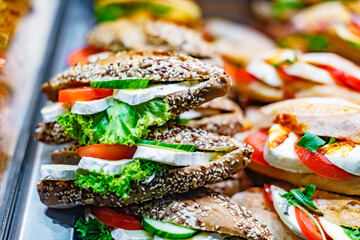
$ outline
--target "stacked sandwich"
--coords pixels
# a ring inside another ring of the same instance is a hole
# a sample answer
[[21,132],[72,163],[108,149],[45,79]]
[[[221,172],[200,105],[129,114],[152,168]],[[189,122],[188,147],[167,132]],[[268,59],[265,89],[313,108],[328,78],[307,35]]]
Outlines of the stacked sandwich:
[[225,196],[200,187],[209,184],[218,182],[241,170],[249,163],[252,150],[248,145],[239,143],[230,137],[222,136],[199,129],[178,124],[177,117],[181,114],[228,92],[230,87],[230,80],[223,70],[187,56],[155,51],[125,52],[115,54],[98,62],[73,66],[61,73],[42,86],[43,93],[55,103],[42,109],[44,123],[39,124],[35,138],[48,144],[71,143],[71,145],[54,154],[53,163],[73,163],[73,165],[56,164],[42,165],[41,170],[41,179],[38,185],[39,198],[45,205],[55,208],[68,208],[81,205],[92,205],[86,216],[86,220],[80,219],[75,226],[83,239],[196,239],[221,239],[233,236],[249,239],[273,239],[272,233],[246,209],[234,203]]

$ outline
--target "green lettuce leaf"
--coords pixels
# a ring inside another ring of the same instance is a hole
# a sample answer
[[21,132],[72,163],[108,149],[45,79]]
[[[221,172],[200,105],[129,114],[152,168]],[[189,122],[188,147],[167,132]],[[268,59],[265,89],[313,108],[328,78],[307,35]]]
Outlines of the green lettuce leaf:
[[76,223],[74,227],[80,234],[79,236],[81,239],[88,240],[111,240],[113,239],[109,231],[104,228],[104,224],[99,222],[97,219],[88,218],[90,219],[86,222],[83,218],[79,218]]
[[81,115],[68,112],[58,116],[58,122],[63,128],[66,134],[70,135],[73,139],[77,140],[80,144],[88,145],[101,143],[110,144],[123,144],[131,146],[135,144],[136,141],[148,134],[148,127],[151,126],[156,125],[160,126],[166,123],[171,117],[168,103],[160,99],[156,99],[134,106],[129,105],[123,102],[119,102],[102,112],[92,115]]
[[345,227],[342,227],[345,233],[353,240],[360,240],[360,228],[358,229],[353,229]]
[[120,175],[115,175],[105,174],[102,172],[90,171],[88,175],[79,175],[74,184],[85,189],[92,189],[93,192],[103,195],[109,191],[114,193],[118,196],[125,200],[129,198],[128,193],[132,190],[130,184],[135,181],[144,180],[148,176],[162,172],[171,168],[170,166],[155,162],[146,160],[141,160],[139,159],[132,162],[125,167],[123,171]]

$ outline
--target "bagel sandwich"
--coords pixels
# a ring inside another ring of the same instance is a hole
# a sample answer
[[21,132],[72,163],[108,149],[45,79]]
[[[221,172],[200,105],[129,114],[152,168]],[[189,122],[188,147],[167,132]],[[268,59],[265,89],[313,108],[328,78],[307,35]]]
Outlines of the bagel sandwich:
[[338,98],[304,98],[283,101],[265,106],[259,109],[265,119],[273,119],[273,123],[267,128],[254,131],[243,140],[254,148],[254,152],[249,168],[262,174],[297,185],[315,184],[318,189],[349,195],[360,195],[359,187],[360,179],[360,164],[357,152],[360,136],[358,120],[360,113],[360,105]]
[[122,208],[92,207],[85,211],[85,220],[81,217],[75,225],[75,229],[80,233],[80,239],[102,239],[127,240],[144,239],[151,240],[174,239],[197,239],[210,240],[215,239],[219,240],[226,239],[274,239],[267,227],[260,221],[253,217],[253,214],[245,208],[233,202],[228,198],[223,195],[203,188],[180,194],[174,194],[161,199],[128,206]]
[[316,185],[309,185],[305,188],[301,187],[297,189],[295,187],[282,184],[264,184],[264,188],[258,187],[254,187],[242,192],[238,193],[231,198],[233,201],[247,208],[253,213],[255,217],[262,220],[268,227],[275,239],[290,239],[288,240],[313,239],[352,240],[356,238],[360,226],[359,215],[359,207],[360,199],[357,197],[341,195],[315,189]]

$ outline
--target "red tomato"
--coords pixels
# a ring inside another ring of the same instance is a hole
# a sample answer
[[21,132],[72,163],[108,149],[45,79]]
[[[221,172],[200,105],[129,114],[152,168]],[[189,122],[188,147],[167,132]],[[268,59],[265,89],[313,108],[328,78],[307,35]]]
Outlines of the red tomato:
[[354,22],[350,22],[348,26],[349,30],[354,34],[360,36],[360,27]]
[[[295,207],[295,212],[296,218],[302,232],[308,240],[323,240],[319,229],[312,219],[301,210],[297,207]],[[326,239],[333,239],[329,237],[325,231],[323,231],[325,235]],[[313,216],[317,221],[321,227],[317,216]]]
[[252,82],[257,80],[254,76],[247,72],[245,68],[236,66],[234,64],[227,62],[226,61],[224,69],[225,71],[236,83],[249,84]]
[[80,156],[81,157],[85,157],[83,156],[90,157],[99,158],[109,160],[118,160],[132,158],[137,148],[138,147],[134,146],[130,147],[125,145],[119,144],[107,145],[109,144],[94,144],[96,145],[91,145],[83,147],[80,147],[77,151]]
[[264,196],[268,204],[274,209],[274,205],[271,194],[271,190],[270,186],[272,185],[268,184],[265,183],[263,187],[263,190]]
[[337,179],[341,179],[346,178],[352,176],[351,174],[338,167],[330,162],[325,155],[321,154],[318,149],[318,151],[314,153],[311,152],[302,147],[300,147],[295,144],[295,151],[304,165],[317,174],[324,177]]
[[130,215],[122,214],[117,213],[116,211],[108,207],[102,207],[92,206],[91,211],[92,214],[101,221],[110,226],[127,230],[139,230],[143,229],[143,228],[139,220],[134,217]]
[[88,101],[107,97],[112,95],[113,93],[113,89],[105,89],[86,87],[80,87],[78,88],[72,88],[60,90],[58,94],[58,101],[64,103],[68,102],[81,101]]
[[333,68],[329,66],[322,66],[322,68],[328,71],[335,79],[339,83],[347,87],[349,87],[356,91],[360,91],[360,79],[354,77],[348,74],[341,70]]
[[269,165],[264,159],[263,154],[265,145],[268,138],[268,134],[267,130],[260,130],[250,134],[244,141],[246,143],[250,145],[251,145],[254,150],[253,155],[252,153],[251,160],[252,160],[257,163],[263,165]]
[[6,54],[4,52],[0,52],[0,72],[3,66],[6,62]]
[[100,49],[89,46],[85,46],[74,50],[67,56],[67,63],[69,66],[73,66],[77,63],[84,64],[88,63],[88,57],[95,54],[102,52],[102,50]]

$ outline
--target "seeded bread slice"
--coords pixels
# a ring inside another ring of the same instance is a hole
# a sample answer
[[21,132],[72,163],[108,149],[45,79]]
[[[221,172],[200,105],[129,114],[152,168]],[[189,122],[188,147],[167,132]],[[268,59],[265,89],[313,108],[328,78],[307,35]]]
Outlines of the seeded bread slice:
[[204,165],[200,165],[187,167],[177,168],[160,173],[151,178],[142,181],[132,182],[131,187],[132,191],[129,194],[130,198],[126,200],[119,197],[114,193],[107,192],[104,196],[94,192],[90,189],[84,189],[75,185],[73,180],[41,180],[37,187],[41,202],[49,207],[56,208],[69,208],[80,205],[96,205],[103,206],[118,207],[162,197],[164,195],[183,192],[217,182],[221,181],[246,167],[250,161],[252,150],[247,144],[240,144],[239,148],[225,155],[219,159]]
[[[175,94],[176,97],[191,97],[196,90],[201,95],[200,97],[208,101],[216,97],[223,96],[229,91],[231,83],[230,79],[225,73],[223,69],[207,64],[201,61],[188,56],[156,51],[134,51],[130,52],[120,52],[98,62],[81,65],[79,64],[64,71],[42,85],[42,90],[50,100],[56,101],[58,96],[58,91],[64,89],[85,86],[89,86],[91,81],[98,80],[145,79],[149,79],[155,82],[170,82],[193,81],[195,80],[202,81],[202,85],[193,87],[188,96],[181,93]],[[199,101],[203,103],[207,101]]]
[[169,222],[195,229],[231,235],[249,239],[269,240],[274,238],[268,228],[254,217],[250,211],[232,201],[228,198],[221,194],[217,193],[205,188],[190,191],[184,194],[178,194],[170,195],[161,199],[147,202],[122,208],[118,211],[128,214],[151,218],[165,222]]

